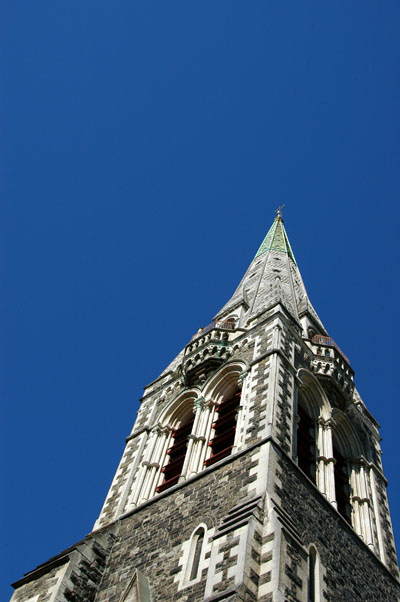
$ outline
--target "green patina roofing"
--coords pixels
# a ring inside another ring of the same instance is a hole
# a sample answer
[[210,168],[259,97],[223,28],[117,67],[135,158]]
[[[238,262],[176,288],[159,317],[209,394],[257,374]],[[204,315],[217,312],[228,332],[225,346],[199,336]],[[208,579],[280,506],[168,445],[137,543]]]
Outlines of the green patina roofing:
[[275,219],[271,227],[256,254],[255,258],[263,254],[268,251],[272,250],[285,253],[296,263],[284,226],[282,218],[278,215]]

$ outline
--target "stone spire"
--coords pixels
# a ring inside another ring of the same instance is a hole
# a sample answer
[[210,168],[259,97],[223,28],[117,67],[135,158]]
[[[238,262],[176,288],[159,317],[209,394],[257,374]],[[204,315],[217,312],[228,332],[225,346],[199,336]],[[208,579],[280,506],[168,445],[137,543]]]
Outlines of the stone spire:
[[309,328],[320,334],[327,334],[323,325],[309,299],[288,238],[280,209],[278,209],[276,218],[273,223],[239,285],[230,300],[218,313],[214,319],[218,320],[226,318],[233,312],[239,316],[239,325],[245,327],[252,318],[280,303],[297,322],[301,322],[306,335]]

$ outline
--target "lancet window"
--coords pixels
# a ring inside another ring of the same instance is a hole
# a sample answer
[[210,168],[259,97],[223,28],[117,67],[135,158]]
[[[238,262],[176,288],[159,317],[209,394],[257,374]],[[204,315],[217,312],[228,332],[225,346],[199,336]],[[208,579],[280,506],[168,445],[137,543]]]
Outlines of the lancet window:
[[322,493],[368,545],[374,548],[373,523],[373,504],[370,491],[370,465],[363,456],[362,447],[353,426],[344,413],[336,408],[332,408],[322,388],[311,373],[301,369],[299,377],[302,383],[298,396],[296,457],[299,468],[313,481]]
[[133,483],[126,509],[130,509],[184,480],[192,477],[205,468],[212,465],[231,454],[235,450],[238,419],[240,415],[241,386],[244,366],[240,364],[227,364],[211,379],[200,394],[200,389],[196,388],[185,391],[183,395],[176,398],[164,411],[151,429],[143,442],[143,451]]
[[311,546],[309,550],[308,567],[308,602],[319,602],[320,598],[320,574],[319,557],[317,552],[314,546]]
[[157,493],[163,491],[176,484],[181,476],[188,445],[188,438],[192,431],[194,420],[194,413],[186,422],[172,433],[171,440],[172,445],[167,449],[166,456],[166,461],[161,471],[164,475],[164,479],[161,485],[156,488]]
[[305,407],[303,407],[301,398],[299,401],[297,422],[297,449],[298,465],[309,478],[315,483],[316,481],[316,423],[309,415]]
[[239,391],[224,399],[216,408],[216,420],[212,423],[213,435],[208,445],[211,447],[211,456],[204,462],[205,466],[209,466],[231,454],[234,443],[236,429],[237,415],[238,408],[240,403],[241,394]]
[[201,555],[204,543],[205,535],[205,531],[204,527],[199,527],[196,531],[192,539],[191,546],[189,561],[189,580],[192,581],[198,577],[199,572]]
[[337,509],[340,514],[351,524],[350,488],[348,469],[347,463],[345,459],[338,449],[334,441],[333,448],[333,455],[335,460],[334,467],[335,494]]

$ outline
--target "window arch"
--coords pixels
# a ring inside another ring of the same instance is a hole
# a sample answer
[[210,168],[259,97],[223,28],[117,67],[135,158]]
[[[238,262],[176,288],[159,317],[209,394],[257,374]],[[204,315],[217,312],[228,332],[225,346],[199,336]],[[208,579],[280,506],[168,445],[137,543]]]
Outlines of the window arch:
[[351,524],[350,486],[349,481],[349,476],[347,464],[345,457],[340,453],[338,445],[336,442],[334,436],[333,441],[333,456],[335,460],[334,467],[335,499],[336,498],[337,511]]
[[314,545],[309,547],[308,566],[308,577],[307,600],[309,602],[320,602],[320,564],[319,555]]
[[322,388],[313,375],[304,368],[297,373],[301,384],[298,393],[295,438],[294,452],[299,468],[325,493],[326,474],[327,468],[322,461],[331,455],[329,449],[329,444],[323,424],[329,418],[331,411],[330,405]]
[[337,407],[332,408],[322,388],[314,376],[304,368],[298,371],[299,385],[296,424],[294,430],[294,455],[299,467],[316,485],[321,492],[366,543],[373,548],[375,539],[373,513],[373,502],[371,498],[370,473],[370,466],[364,455],[363,447],[357,433],[355,424],[348,415]]
[[213,408],[209,428],[211,428],[206,437],[208,441],[207,453],[202,464],[207,467],[230,455],[238,444],[236,434],[240,425],[241,407],[241,390],[244,375],[247,371],[247,365],[241,362],[229,362],[211,378],[204,388],[203,394],[205,399],[209,400]]
[[179,565],[182,569],[175,576],[175,580],[178,584],[178,591],[200,582],[204,575],[204,570],[209,568],[209,557],[211,552],[212,542],[212,536],[215,529],[211,526],[209,517],[204,517],[205,521],[197,524],[188,538],[182,542],[181,554],[179,560]]
[[247,372],[247,365],[243,362],[231,362],[226,363],[206,381],[202,388],[196,386],[181,392],[164,407],[158,416],[154,415],[153,424],[143,437],[141,454],[136,473],[133,479],[128,502],[129,509],[148,500],[157,493],[161,493],[185,479],[191,478],[206,467],[229,455],[234,451],[239,439],[236,435],[242,419],[240,410],[241,388],[244,376]]
[[221,402],[216,408],[216,420],[212,423],[213,433],[212,439],[207,443],[211,448],[211,454],[209,458],[205,460],[204,465],[208,467],[231,454],[234,443],[236,430],[237,414],[242,392],[238,390],[221,401]]
[[300,393],[299,395],[297,421],[297,455],[298,465],[307,476],[316,484],[316,422],[311,416],[304,399]]
[[336,504],[338,512],[344,517],[346,521],[352,524],[351,475],[352,469],[353,459],[361,457],[361,447],[357,439],[354,429],[345,415],[340,410],[336,409],[333,412],[333,417],[334,425],[332,433],[332,438],[333,456],[335,461],[334,466],[334,479]]
[[156,487],[156,492],[159,493],[178,483],[180,477],[181,477],[187,451],[189,438],[192,431],[195,417],[192,404],[188,407],[186,406],[184,414],[177,423],[176,427],[172,429],[170,444],[167,450],[161,472],[164,476],[162,483]]
[[[167,480],[163,470],[169,463],[171,453],[170,453],[176,438],[172,436],[181,428],[191,423],[193,419],[193,406],[199,392],[195,389],[188,389],[174,398],[163,410],[160,415],[155,417],[153,424],[143,442],[143,451],[133,483],[129,499],[129,509],[148,500],[155,494],[177,483],[184,470],[184,463],[180,465],[183,460],[179,459],[178,448],[174,450],[174,460],[178,460],[175,465],[175,472],[172,464],[167,470]],[[183,438],[183,448],[188,440]],[[184,448],[183,459],[185,461],[185,450]]]
[[202,525],[196,529],[196,530],[192,537],[191,546],[189,556],[188,571],[189,581],[193,581],[197,578],[199,574],[200,562],[202,551],[205,539],[205,529]]
[[229,316],[224,322],[225,327],[234,330],[235,328],[235,327],[237,320],[236,316]]

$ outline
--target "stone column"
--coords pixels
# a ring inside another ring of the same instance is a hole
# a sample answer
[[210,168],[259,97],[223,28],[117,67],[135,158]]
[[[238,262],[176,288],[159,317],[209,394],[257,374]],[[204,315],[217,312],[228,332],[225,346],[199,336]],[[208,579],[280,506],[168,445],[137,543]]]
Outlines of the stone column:
[[147,500],[154,494],[160,472],[171,437],[172,431],[169,427],[164,427],[158,425],[152,429],[148,450],[143,461],[134,495],[132,500],[132,504],[136,504]]
[[317,430],[317,485],[322,494],[337,508],[335,489],[335,485],[334,468],[335,460],[333,456],[332,429],[332,424],[331,420],[326,420],[319,418],[317,422],[318,427]]
[[194,470],[196,473],[203,469],[205,459],[208,457],[208,443],[210,439],[212,428],[212,424],[214,420],[216,403],[212,400],[202,400],[202,407],[197,432],[194,434],[196,438],[196,453],[194,457],[193,466]]
[[349,461],[349,465],[351,492],[351,499],[353,519],[353,524],[354,528],[358,534],[365,542],[369,546],[374,549],[373,527],[371,509],[371,501],[369,493],[368,480],[368,473],[369,471],[368,464],[364,458],[360,459],[353,459]]
[[238,381],[238,386],[241,392],[241,402],[237,409],[236,428],[233,448],[232,449],[232,453],[234,453],[239,449],[241,445],[240,436],[240,430],[242,425],[243,419],[243,397],[245,389],[245,380],[248,372],[247,370],[242,372],[239,376]]
[[179,481],[180,482],[191,476],[197,472],[195,459],[196,455],[196,445],[198,438],[195,434],[197,432],[199,421],[200,423],[203,404],[204,400],[201,396],[194,401],[193,410],[195,416],[191,434],[188,437],[188,443],[181,475]]

